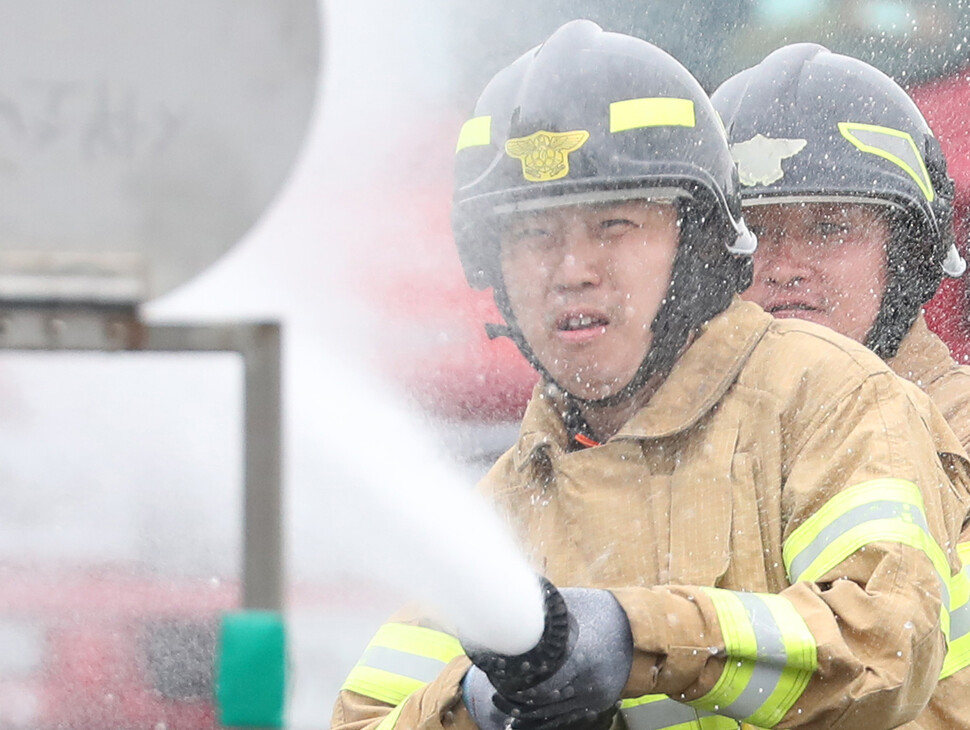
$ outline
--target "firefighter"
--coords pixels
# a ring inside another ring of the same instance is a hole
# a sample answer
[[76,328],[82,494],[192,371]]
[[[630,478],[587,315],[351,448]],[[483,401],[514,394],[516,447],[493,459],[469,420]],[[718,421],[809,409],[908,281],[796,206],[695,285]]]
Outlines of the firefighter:
[[694,727],[890,728],[917,718],[936,684],[945,653],[950,576],[960,568],[953,549],[968,499],[968,466],[952,433],[924,394],[898,378],[868,349],[821,326],[778,320],[736,297],[756,242],[742,220],[736,171],[721,124],[701,87],[675,59],[643,40],[604,31],[589,21],[572,21],[492,78],[458,137],[452,226],[466,275],[472,287],[492,287],[512,338],[541,375],[525,415],[518,440],[485,476],[480,488],[509,520],[536,570],[561,587],[571,617],[565,662],[544,682],[496,694],[494,674],[472,667],[457,638],[415,617],[383,626],[343,686],[333,714],[333,730],[439,728],[601,729],[613,722],[635,730]]
[[[966,267],[955,246],[952,221],[954,188],[940,146],[913,101],[891,78],[863,62],[806,42],[776,50],[756,66],[729,79],[711,97],[728,131],[732,152],[738,164],[745,218],[758,235],[759,247],[753,258],[753,284],[742,294],[779,318],[799,318],[825,325],[871,348],[899,375],[921,386],[936,404],[965,448],[970,447],[970,368],[956,364],[944,343],[930,331],[920,309],[936,292],[944,276],[960,277]],[[970,728],[970,570],[967,566],[951,586],[951,636],[940,684],[921,720],[924,727]],[[970,562],[970,530],[957,548]]]

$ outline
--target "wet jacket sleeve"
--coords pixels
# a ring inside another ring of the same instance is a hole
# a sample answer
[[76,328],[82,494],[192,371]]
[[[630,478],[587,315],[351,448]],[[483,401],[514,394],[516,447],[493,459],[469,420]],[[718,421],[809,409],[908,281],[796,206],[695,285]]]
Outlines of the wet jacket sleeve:
[[445,730],[472,730],[476,728],[461,700],[461,682],[470,665],[457,638],[433,624],[412,618],[414,612],[409,611],[399,615],[380,628],[345,681],[336,701],[331,722],[331,730]]
[[836,407],[817,407],[817,416],[782,425],[790,430],[783,474],[783,555],[790,586],[775,595],[686,586],[614,589],[630,619],[637,651],[624,705],[628,725],[641,728],[666,727],[654,719],[674,704],[691,706],[699,712],[740,719],[759,727],[847,728],[892,728],[914,718],[929,700],[944,661],[951,575],[960,570],[955,546],[965,499],[952,484],[946,469],[966,468],[966,462],[945,467],[937,456],[931,431],[898,383],[889,374],[876,374],[840,399]]

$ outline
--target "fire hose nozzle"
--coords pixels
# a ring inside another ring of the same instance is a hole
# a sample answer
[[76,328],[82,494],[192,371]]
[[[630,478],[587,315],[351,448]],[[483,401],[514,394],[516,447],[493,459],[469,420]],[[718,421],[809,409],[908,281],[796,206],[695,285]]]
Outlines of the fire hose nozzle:
[[504,694],[509,694],[536,686],[556,673],[566,660],[569,636],[569,616],[565,601],[556,587],[544,577],[539,578],[543,596],[544,622],[542,635],[536,645],[527,652],[517,655],[505,655],[494,652],[484,647],[466,646],[466,652],[471,660],[489,679],[497,691]]

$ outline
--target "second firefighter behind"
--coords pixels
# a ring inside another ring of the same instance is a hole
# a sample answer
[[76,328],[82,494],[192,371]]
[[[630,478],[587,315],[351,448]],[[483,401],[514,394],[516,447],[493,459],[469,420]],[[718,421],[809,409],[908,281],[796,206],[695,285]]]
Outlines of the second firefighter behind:
[[[933,400],[965,448],[970,446],[970,368],[956,364],[943,342],[930,331],[920,308],[935,294],[944,276],[960,277],[966,267],[955,246],[953,226],[953,187],[940,146],[914,102],[890,77],[859,60],[830,52],[819,45],[802,43],[776,50],[756,66],[728,79],[711,97],[723,120],[739,170],[745,219],[760,238],[753,260],[753,284],[742,294],[777,317],[802,319],[825,325],[870,347],[898,374],[921,387]],[[970,727],[970,565],[951,582],[951,639],[940,682],[921,721],[922,726],[950,730]],[[960,551],[970,559],[970,529],[962,537]]]

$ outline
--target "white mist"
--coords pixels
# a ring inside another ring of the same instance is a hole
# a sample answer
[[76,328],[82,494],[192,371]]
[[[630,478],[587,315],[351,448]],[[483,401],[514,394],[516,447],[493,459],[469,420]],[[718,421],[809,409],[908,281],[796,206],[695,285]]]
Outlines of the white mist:
[[521,556],[508,529],[488,503],[475,492],[467,474],[449,461],[429,430],[401,403],[398,396],[364,371],[318,352],[304,350],[293,372],[296,381],[316,380],[317,388],[296,388],[290,404],[294,455],[298,460],[291,478],[313,480],[312,488],[321,490],[343,522],[339,531],[344,545],[331,544],[327,550],[339,552],[351,571],[390,584],[415,600],[430,604],[455,626],[465,640],[505,654],[519,654],[535,646],[543,629],[542,598],[536,575]]

